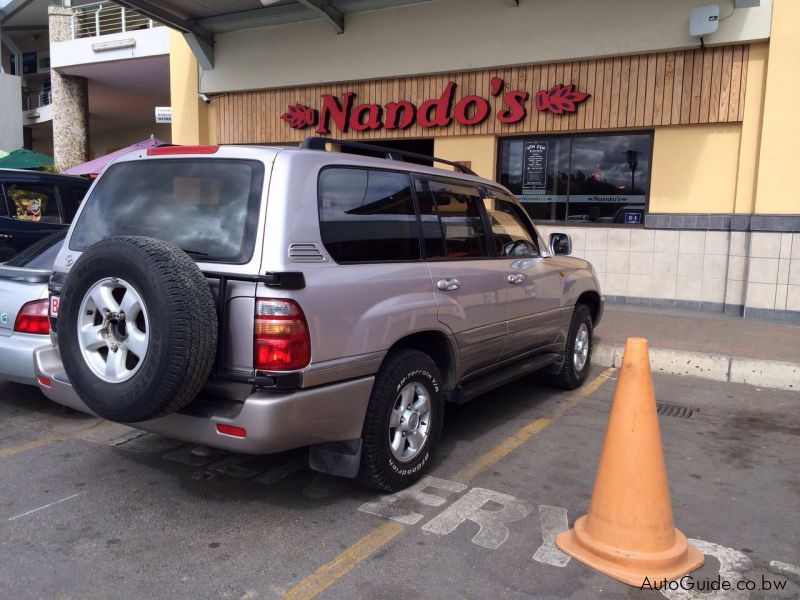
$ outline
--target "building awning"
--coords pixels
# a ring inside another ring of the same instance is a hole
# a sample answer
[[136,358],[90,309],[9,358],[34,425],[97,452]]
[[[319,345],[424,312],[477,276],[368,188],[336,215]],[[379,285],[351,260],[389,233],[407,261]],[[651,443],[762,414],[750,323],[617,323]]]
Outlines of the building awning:
[[427,0],[245,0],[231,0],[211,3],[204,0],[170,0],[156,3],[150,0],[115,0],[118,4],[134,9],[183,33],[203,69],[212,69],[214,61],[214,35],[219,33],[286,24],[296,22],[319,19],[327,21],[336,34],[346,33],[347,16],[353,13],[431,1]]

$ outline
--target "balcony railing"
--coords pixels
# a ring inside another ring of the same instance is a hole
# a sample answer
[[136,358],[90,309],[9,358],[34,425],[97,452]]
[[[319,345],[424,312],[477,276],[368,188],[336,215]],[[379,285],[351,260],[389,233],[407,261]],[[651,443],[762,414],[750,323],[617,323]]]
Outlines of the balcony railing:
[[23,93],[23,110],[34,110],[51,104],[52,100],[51,89],[44,89],[39,91]]
[[72,20],[72,39],[88,38],[111,34],[147,29],[163,25],[149,18],[134,10],[126,8],[111,2],[97,2],[76,7]]

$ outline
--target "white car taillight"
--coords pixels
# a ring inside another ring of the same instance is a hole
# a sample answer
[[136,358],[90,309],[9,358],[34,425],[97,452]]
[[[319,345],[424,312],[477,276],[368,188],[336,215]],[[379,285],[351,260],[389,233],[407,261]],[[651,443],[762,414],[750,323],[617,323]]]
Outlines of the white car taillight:
[[16,318],[14,328],[14,332],[45,335],[49,333],[50,329],[49,322],[49,299],[42,299],[25,303],[19,311]]

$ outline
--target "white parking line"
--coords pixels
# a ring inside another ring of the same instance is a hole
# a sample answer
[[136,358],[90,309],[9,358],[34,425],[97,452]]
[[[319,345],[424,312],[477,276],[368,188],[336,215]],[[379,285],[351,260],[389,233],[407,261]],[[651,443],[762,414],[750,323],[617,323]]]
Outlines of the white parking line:
[[80,496],[82,492],[77,493],[57,501],[48,504],[25,512],[12,517],[7,520],[12,521],[29,515],[53,506],[67,501]]

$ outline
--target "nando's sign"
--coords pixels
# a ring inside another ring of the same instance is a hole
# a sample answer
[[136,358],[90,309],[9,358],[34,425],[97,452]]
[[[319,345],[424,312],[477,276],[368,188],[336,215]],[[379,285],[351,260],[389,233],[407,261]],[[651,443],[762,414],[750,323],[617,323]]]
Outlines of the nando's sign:
[[[329,134],[333,123],[340,132],[379,130],[404,130],[416,124],[424,128],[446,128],[454,121],[467,126],[479,125],[491,116],[492,108],[490,100],[483,96],[469,95],[458,97],[456,82],[450,81],[438,97],[425,100],[418,105],[406,100],[391,101],[383,105],[372,103],[358,103],[354,92],[346,92],[338,96],[323,93],[319,109],[299,104],[291,104],[281,118],[293,129],[303,129],[314,126],[319,134]],[[575,112],[579,103],[587,99],[590,94],[575,90],[575,85],[559,83],[547,90],[538,91],[534,96],[534,105],[537,110],[559,114]],[[513,124],[522,121],[528,113],[529,92],[524,90],[505,90],[505,80],[494,76],[490,82],[490,92],[493,97],[501,97],[502,106],[493,117],[502,123]]]

